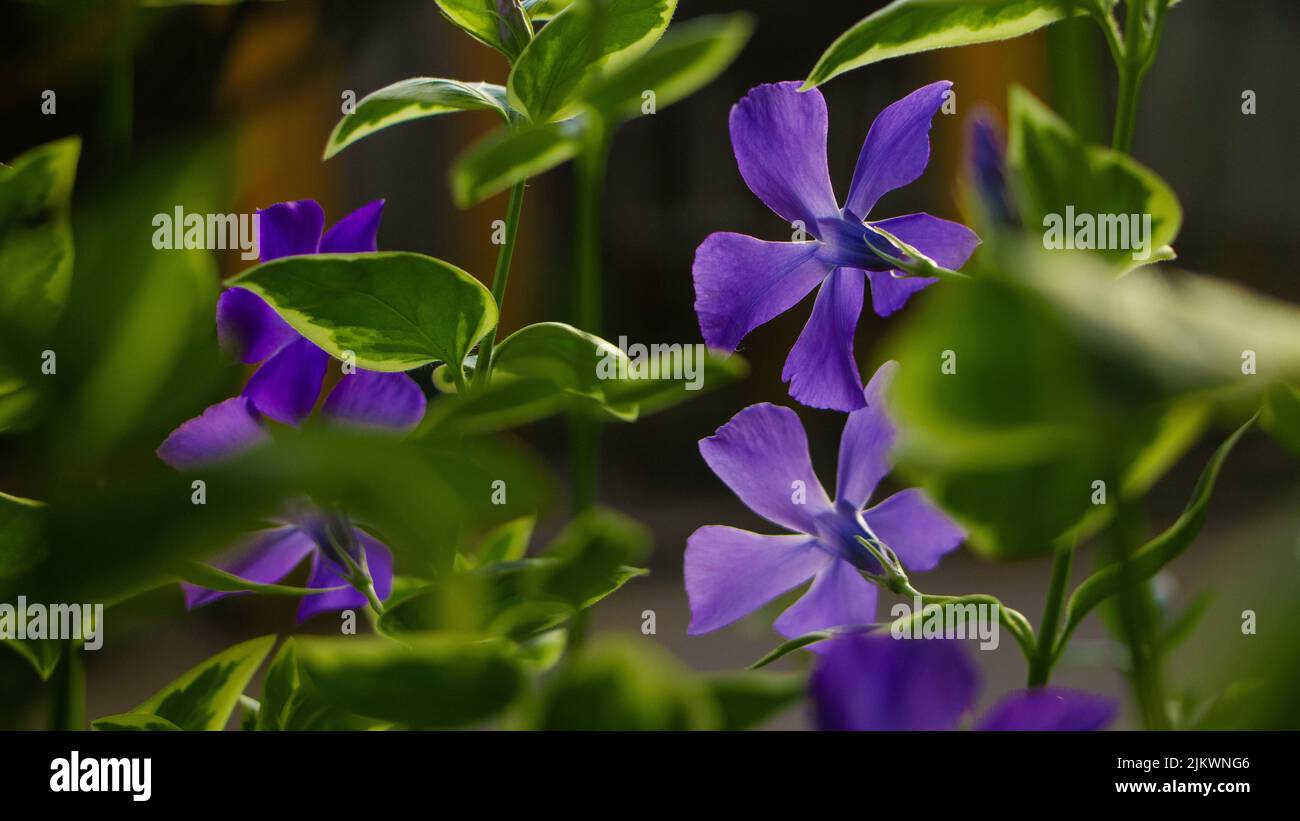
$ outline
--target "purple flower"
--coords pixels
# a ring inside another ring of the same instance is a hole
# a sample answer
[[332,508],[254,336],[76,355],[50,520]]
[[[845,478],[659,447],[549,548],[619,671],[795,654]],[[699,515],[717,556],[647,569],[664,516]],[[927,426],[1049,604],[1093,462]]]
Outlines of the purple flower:
[[1019,219],[1013,208],[1006,178],[1005,163],[1006,148],[1004,139],[991,112],[981,108],[975,111],[970,122],[968,134],[970,177],[974,190],[990,221],[995,225],[1007,227],[1019,227]]
[[[956,640],[894,639],[886,631],[841,637],[828,641],[810,685],[817,727],[830,730],[949,730],[958,728],[973,706],[980,685],[974,663]],[[976,730],[1102,730],[1111,723],[1117,710],[1113,699],[1070,689],[1048,687],[1011,692],[973,723]]]
[[775,621],[775,628],[787,637],[839,626],[869,624],[875,621],[877,590],[859,571],[882,573],[879,563],[858,541],[859,535],[889,546],[908,570],[929,571],[964,539],[964,532],[916,489],[902,491],[863,511],[879,481],[888,473],[895,429],[883,409],[883,394],[896,363],[882,365],[865,390],[866,407],[849,414],[840,443],[835,501],[830,499],[814,474],[802,425],[793,410],[765,403],[745,408],[700,445],[701,454],[718,477],[753,511],[794,535],[763,535],[724,526],[704,526],[689,537],[685,557],[685,579],[692,615],[689,632],[696,635],[728,625],[796,586],[813,579],[810,589]]
[[924,87],[887,107],[874,121],[863,145],[844,206],[838,206],[829,178],[826,154],[828,116],[820,91],[798,92],[799,82],[757,86],[730,111],[730,133],[740,173],[751,190],[778,215],[792,223],[799,222],[815,242],[770,242],[735,233],[712,233],[697,250],[693,266],[697,312],[703,337],[710,346],[732,352],[749,332],[786,311],[820,286],[809,320],[790,353],[782,373],[793,397],[807,406],[849,411],[863,407],[863,385],[854,356],[854,337],[868,281],[875,312],[883,318],[900,309],[911,295],[938,280],[903,276],[876,252],[876,248],[896,257],[900,252],[866,225],[874,225],[924,253],[942,266],[955,270],[965,263],[980,241],[967,227],[922,212],[863,224],[881,195],[917,180],[929,162],[929,127],[952,83],[943,80]]
[[[264,418],[295,426],[306,420],[318,402],[330,356],[297,332],[260,297],[240,287],[224,291],[217,306],[218,333],[222,346],[247,364],[260,363],[240,395],[216,404],[174,430],[156,451],[161,459],[179,470],[223,461],[268,439]],[[267,584],[279,582],[310,554],[311,566],[307,588],[331,588],[348,584],[348,561],[367,567],[379,598],[386,598],[392,587],[392,558],[388,548],[334,515],[308,511],[284,526],[259,533],[214,565],[250,581]],[[313,200],[277,204],[259,212],[262,262],[286,256],[320,253],[362,253],[375,251],[382,201],[373,202],[348,215],[322,235],[323,211]],[[331,421],[407,431],[422,420],[427,402],[418,385],[406,374],[359,370],[341,377],[322,404],[321,415]],[[352,587],[304,597],[298,612],[299,622],[319,612],[365,607],[366,596]],[[184,584],[187,605],[194,608],[232,594]]]
[[[261,363],[242,391],[259,413],[284,424],[297,425],[306,419],[317,403],[330,356],[296,331],[262,299],[244,288],[226,289],[217,305],[218,336],[223,348],[246,364]],[[261,262],[289,256],[323,253],[374,253],[383,201],[372,202],[346,216],[322,235],[324,216],[319,204],[311,200],[276,204],[260,211]],[[385,427],[408,428],[418,424],[425,411],[425,396],[406,374],[358,371],[343,378],[327,398],[324,410],[337,418]]]

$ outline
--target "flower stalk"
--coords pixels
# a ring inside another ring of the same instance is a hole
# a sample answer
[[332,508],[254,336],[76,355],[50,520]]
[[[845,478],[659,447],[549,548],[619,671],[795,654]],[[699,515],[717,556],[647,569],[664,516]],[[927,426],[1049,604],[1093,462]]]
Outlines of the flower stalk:
[[496,340],[500,335],[500,319],[504,306],[504,302],[521,213],[526,184],[526,180],[521,180],[512,187],[510,191],[505,222],[505,238],[498,255],[491,288],[491,292],[498,311],[498,325],[484,340],[480,348],[474,380],[475,387],[481,387],[489,383],[492,364],[492,358]]

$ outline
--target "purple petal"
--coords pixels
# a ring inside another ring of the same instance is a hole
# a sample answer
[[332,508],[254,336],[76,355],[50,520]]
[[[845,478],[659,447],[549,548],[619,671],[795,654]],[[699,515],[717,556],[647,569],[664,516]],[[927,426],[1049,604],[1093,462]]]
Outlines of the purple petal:
[[815,520],[818,515],[831,512],[831,504],[812,468],[804,429],[797,415],[788,408],[763,403],[744,408],[713,435],[700,441],[701,454],[714,473],[752,510],[772,522],[793,531],[810,534],[817,533]]
[[[365,595],[349,585],[345,577],[346,571],[318,550],[313,555],[311,570],[306,586],[312,588],[344,587],[342,589],[306,596],[301,600],[297,613],[297,622],[301,623],[320,613],[363,608],[369,605]],[[359,544],[365,549],[367,565],[378,597],[381,601],[387,599],[393,589],[392,553],[387,547],[359,529],[353,529]]]
[[869,582],[848,562],[837,559],[827,564],[817,575],[808,591],[775,621],[774,628],[789,639],[811,632],[838,627],[867,625],[873,623],[876,617],[877,588]]
[[993,115],[986,109],[977,109],[970,118],[967,139],[969,148],[970,176],[976,192],[994,223],[1005,226],[1015,226],[1020,223],[1013,209],[1007,184],[1005,169],[1006,143]]
[[981,241],[974,231],[962,224],[932,216],[922,212],[871,222],[927,255],[941,266],[955,270],[960,269],[971,256]]
[[899,275],[895,272],[883,271],[885,272],[866,272],[871,285],[873,311],[879,316],[887,317],[901,309],[912,295],[938,282],[938,278],[907,276]]
[[733,233],[715,233],[706,238],[696,251],[692,270],[696,294],[695,307],[703,337],[710,347],[732,351],[749,332],[793,307],[831,273],[832,267],[816,259],[819,243],[790,243],[768,242]]
[[927,166],[930,152],[929,134],[933,117],[943,104],[944,94],[953,84],[948,81],[940,81],[923,87],[886,107],[876,118],[869,131],[859,157],[844,209],[859,218],[865,218],[883,194],[911,183],[921,176]]
[[890,361],[883,364],[872,377],[864,392],[865,407],[850,413],[841,436],[838,461],[836,501],[845,503],[855,510],[861,510],[870,498],[879,482],[891,469],[890,452],[895,441],[896,429],[886,414],[883,395],[897,368],[897,362]]
[[358,253],[375,252],[377,248],[377,235],[384,205],[384,200],[376,200],[361,207],[342,218],[324,234],[319,243],[319,253]]
[[829,176],[826,154],[828,116],[824,99],[819,91],[798,92],[799,81],[756,86],[732,108],[729,122],[733,150],[742,176],[751,190],[773,211],[788,222],[802,221],[806,230],[815,235],[818,219],[839,214]]
[[864,519],[875,534],[898,555],[907,570],[921,572],[933,569],[943,556],[955,549],[965,538],[965,532],[916,488],[899,492],[863,513]]
[[313,200],[302,200],[275,204],[259,211],[259,233],[260,261],[266,262],[282,257],[317,253],[324,223],[324,210]]
[[1050,687],[1041,689],[1023,690],[1012,693],[1000,700],[976,725],[977,730],[1010,731],[1042,730],[1047,731],[1092,731],[1105,729],[1115,718],[1118,704],[1112,699],[1080,691]]
[[[237,550],[214,563],[213,566],[249,581],[262,584],[275,584],[289,574],[316,547],[311,538],[297,527],[282,527],[256,534]],[[228,592],[218,591],[182,582],[187,608],[192,609],[232,595],[239,595],[248,591]]]
[[826,649],[810,683],[816,721],[821,730],[954,730],[973,704],[978,688],[977,670],[958,642],[946,640],[893,639],[887,632],[834,639]]
[[160,459],[175,468],[180,469],[214,463],[234,456],[264,441],[268,436],[252,403],[246,397],[235,397],[209,407],[198,417],[187,421],[174,430],[159,447],[156,452]]
[[[966,226],[923,213],[918,213],[872,222],[928,256],[941,266],[955,270],[962,267],[980,243],[979,237]],[[879,316],[886,317],[901,309],[913,294],[939,281],[935,278],[904,276],[898,271],[868,271],[868,277],[871,283],[873,309]]]
[[808,321],[791,351],[783,368],[782,379],[789,384],[790,395],[806,406],[851,412],[864,406],[863,387],[854,355],[854,338],[863,300],[865,274],[860,269],[839,268],[821,286]]
[[217,328],[221,348],[245,364],[261,362],[301,337],[284,319],[259,296],[243,288],[234,287],[222,292],[217,305]]
[[289,345],[262,365],[251,377],[243,392],[261,413],[284,424],[297,425],[309,416],[317,401],[329,360],[328,354],[303,337]]
[[688,632],[693,635],[709,632],[727,625],[752,612],[777,596],[812,577],[830,558],[813,540],[801,535],[762,535],[724,526],[707,526],[699,529],[688,539],[685,555],[684,575],[692,616]]
[[426,408],[426,397],[414,380],[405,373],[382,373],[358,369],[355,373],[344,375],[331,391],[322,407],[322,413],[336,419],[363,425],[406,430],[414,428],[423,418]]

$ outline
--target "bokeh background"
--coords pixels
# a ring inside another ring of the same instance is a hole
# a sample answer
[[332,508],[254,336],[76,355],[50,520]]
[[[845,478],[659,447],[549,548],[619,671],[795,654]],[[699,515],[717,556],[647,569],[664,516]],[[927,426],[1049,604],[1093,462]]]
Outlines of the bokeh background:
[[[379,247],[422,252],[449,260],[487,281],[495,258],[490,224],[504,213],[504,195],[464,212],[450,203],[446,172],[457,153],[497,124],[486,112],[435,118],[390,128],[323,163],[321,153],[347,90],[359,97],[396,80],[421,75],[504,82],[507,68],[498,56],[446,23],[430,0],[288,0],[220,6],[137,8],[135,3],[4,4],[0,18],[0,160],[71,133],[85,138],[74,203],[82,220],[157,156],[181,156],[181,164],[219,162],[225,212],[246,212],[282,200],[316,198],[331,221],[374,198],[387,200]],[[1183,266],[1300,303],[1298,208],[1300,112],[1300,5],[1290,0],[1189,0],[1170,14],[1157,60],[1144,85],[1133,154],[1164,177],[1181,197],[1186,219],[1176,246]],[[790,230],[745,189],[731,155],[726,124],[729,107],[757,83],[802,78],[839,32],[884,3],[682,0],[677,19],[747,8],[759,23],[750,45],[719,80],[690,99],[622,127],[614,142],[604,212],[605,338],[648,343],[699,342],[690,272],[693,250],[708,233],[722,229],[785,240]],[[601,501],[645,521],[656,537],[650,576],[631,583],[596,609],[593,628],[639,631],[644,610],[656,612],[656,640],[697,670],[735,669],[751,662],[779,641],[766,614],[706,637],[690,637],[680,564],[687,535],[705,523],[765,529],[702,464],[695,445],[748,403],[790,403],[779,377],[784,358],[807,316],[811,300],[749,336],[741,351],[753,367],[747,380],[631,426],[608,426],[603,440]],[[1300,555],[1300,464],[1258,433],[1247,439],[1228,462],[1203,535],[1160,581],[1163,593],[1182,604],[1209,590],[1209,608],[1195,636],[1170,659],[1171,688],[1208,695],[1223,688],[1232,664],[1292,663],[1300,646],[1284,638],[1298,610],[1292,599]],[[880,63],[829,82],[831,176],[842,195],[868,126],[880,108],[918,86],[943,78],[956,82],[957,113],[936,119],[930,168],[919,182],[882,200],[882,216],[923,211],[958,219],[954,189],[963,169],[965,122],[980,105],[1003,114],[1008,84],[1024,84],[1099,142],[1108,142],[1115,76],[1096,26],[1080,21],[1004,43],[929,53]],[[247,636],[292,630],[293,601],[237,597],[187,615],[178,589],[166,587],[110,611],[105,648],[87,655],[90,717],[127,710],[201,659]],[[564,166],[530,183],[503,322],[506,332],[535,320],[569,318],[571,174]],[[960,551],[923,582],[927,591],[993,593],[1037,620],[1048,571],[1046,559],[993,565]],[[1093,617],[1057,674],[1060,682],[1124,696],[1119,652]],[[0,651],[0,726],[42,726],[45,712],[36,678],[17,655]],[[1219,434],[1192,450],[1149,499],[1149,520],[1158,528],[1175,518]],[[1024,664],[1008,635],[999,651],[979,654],[985,673],[984,703],[1023,681]],[[801,409],[823,481],[831,483],[842,415]],[[563,425],[560,420],[528,428],[522,435],[564,478]],[[891,324],[865,312],[858,335],[859,358],[866,373],[879,361],[874,346]],[[22,460],[0,439],[0,490],[23,492]],[[123,227],[111,241],[137,247],[151,239],[151,225]],[[222,277],[246,265],[230,252],[213,255]],[[203,406],[180,399],[166,424],[175,425]],[[1241,635],[1241,611],[1258,612],[1259,636]],[[543,523],[540,541],[564,521],[562,502]],[[796,708],[771,725],[794,729],[807,721]],[[41,114],[41,92],[57,92],[57,114]],[[216,137],[230,149],[216,159],[198,148]],[[1240,112],[1245,89],[1257,93],[1257,114]]]

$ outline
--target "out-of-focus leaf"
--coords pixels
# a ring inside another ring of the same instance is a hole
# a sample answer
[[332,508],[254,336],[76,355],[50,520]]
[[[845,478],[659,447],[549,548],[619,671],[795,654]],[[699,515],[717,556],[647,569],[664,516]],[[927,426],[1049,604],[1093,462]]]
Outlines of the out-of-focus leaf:
[[258,293],[301,334],[340,360],[353,352],[357,366],[383,372],[405,371],[434,361],[461,362],[471,349],[497,322],[497,309],[489,291],[469,274],[443,261],[413,253],[385,252],[364,254],[332,254],[282,258],[258,266],[239,276],[231,283]]
[[533,722],[537,729],[558,730],[684,730],[715,729],[722,725],[720,713],[707,685],[651,640],[632,636],[606,635],[590,643],[559,672],[537,706]]
[[754,28],[753,17],[745,12],[692,19],[672,27],[654,47],[644,55],[598,79],[582,95],[585,104],[598,111],[607,122],[618,122],[640,116],[644,111],[646,91],[654,93],[653,113],[689,96],[712,81],[730,65],[748,40]]
[[100,718],[92,721],[92,729],[99,731],[179,731],[183,728],[162,717],[145,713],[126,713]]
[[[1058,238],[1073,245],[1078,219],[1091,220],[1086,239],[1120,272],[1175,256],[1169,246],[1178,234],[1183,214],[1175,193],[1159,176],[1125,154],[1106,147],[1087,145],[1065,122],[1023,88],[1013,87],[1010,96],[1010,129],[1007,156],[1009,179],[1021,208],[1024,224],[1031,230],[1043,229],[1046,244],[1049,225],[1060,227]],[[1146,259],[1135,259],[1138,244],[1134,229],[1145,236]],[[1101,247],[1102,233],[1109,234],[1109,247]]]
[[[896,0],[857,23],[838,38],[820,58],[804,85],[805,89],[817,86],[844,72],[890,58],[936,49],[976,44],[1018,37],[1064,18],[1070,13],[1069,2],[1053,0]],[[1081,3],[1073,9],[1079,14]]]
[[73,270],[73,239],[69,216],[71,195],[80,151],[80,139],[67,138],[40,146],[17,157],[11,165],[0,164],[0,321],[7,333],[40,334],[49,331],[65,303]]
[[0,639],[0,643],[10,648],[29,662],[42,681],[48,681],[62,658],[66,641],[54,639],[13,639]]
[[261,731],[274,730],[288,731],[301,730],[358,730],[375,728],[378,722],[360,717],[339,709],[323,701],[312,684],[301,675],[295,640],[291,638],[285,641],[271,663],[263,682],[261,702],[254,728]]
[[592,606],[647,571],[631,565],[648,551],[649,535],[642,525],[616,512],[597,508],[586,512],[568,525],[538,558],[499,562],[465,573],[444,576],[395,606],[388,607],[380,620],[380,630],[392,636],[442,630],[484,632],[523,639],[557,627],[578,611]]
[[503,86],[486,83],[471,83],[441,78],[418,77],[399,81],[369,94],[356,103],[355,109],[340,120],[333,129],[325,149],[323,159],[329,159],[353,143],[395,124],[438,115],[463,111],[482,110],[494,111],[509,123],[510,113]]
[[611,70],[636,58],[652,47],[666,29],[677,5],[677,0],[578,0],[545,25],[519,57],[510,73],[507,85],[510,104],[538,124],[562,118],[568,114],[584,85],[603,72]]
[[450,185],[453,198],[459,208],[466,208],[501,192],[526,179],[540,174],[576,156],[582,149],[581,120],[531,126],[527,125],[495,132],[476,143],[456,158],[450,171]]
[[1267,395],[1262,418],[1262,425],[1276,440],[1292,451],[1295,455],[1300,456],[1300,391],[1291,385],[1281,384],[1273,387]]
[[1066,606],[1065,623],[1061,644],[1093,608],[1119,591],[1150,579],[1162,568],[1186,550],[1194,540],[1205,521],[1213,488],[1223,464],[1234,446],[1256,421],[1253,417],[1235,431],[1215,452],[1199,478],[1186,509],[1175,523],[1124,561],[1108,565],[1085,580],[1070,596]]
[[525,670],[534,675],[543,673],[552,669],[559,663],[568,644],[568,631],[564,629],[553,629],[522,642],[519,647],[519,659]]
[[13,576],[27,568],[38,559],[41,550],[42,522],[45,515],[45,505],[37,501],[14,496],[0,492],[0,577]]
[[498,51],[511,61],[515,60],[532,39],[533,31],[529,16],[520,0],[436,0],[438,7],[446,18],[476,40]]
[[[968,545],[986,557],[1003,559],[1043,553],[1091,509],[1091,482],[1107,475],[1099,410],[1088,390],[1086,361],[1060,321],[1037,297],[1006,281],[981,279],[935,286],[937,293],[909,315],[909,324],[895,337],[890,356],[901,364],[887,400],[900,429],[898,457],[899,468],[927,491],[932,499],[961,522],[968,532]],[[955,371],[946,374],[945,362],[955,362]]]
[[347,585],[325,588],[305,588],[274,584],[264,584],[250,581],[215,567],[194,561],[187,561],[178,565],[175,570],[175,575],[182,581],[209,589],[226,592],[255,592],[262,595],[283,596],[295,596],[310,595],[332,590],[344,589]]
[[717,674],[707,678],[707,683],[720,709],[722,719],[721,730],[744,730],[756,727],[802,698],[806,687],[805,677],[801,674],[792,674],[747,672]]
[[245,688],[275,642],[275,636],[265,636],[238,644],[210,658],[187,672],[131,712],[159,717],[184,730],[220,730],[224,728]]
[[531,515],[518,518],[496,527],[481,539],[474,557],[476,565],[483,566],[501,562],[520,560],[524,558],[530,542],[537,517]]
[[1150,489],[1196,441],[1206,429],[1210,421],[1210,406],[1205,402],[1186,401],[1177,403],[1160,413],[1153,421],[1151,426],[1139,425],[1135,432],[1143,437],[1144,443],[1128,461],[1121,482],[1121,491],[1126,498],[1142,498]]
[[513,649],[509,642],[472,636],[406,635],[401,643],[381,637],[311,638],[297,640],[300,664],[326,703],[356,714],[415,727],[463,727],[483,720],[510,704],[519,692],[523,677]]

